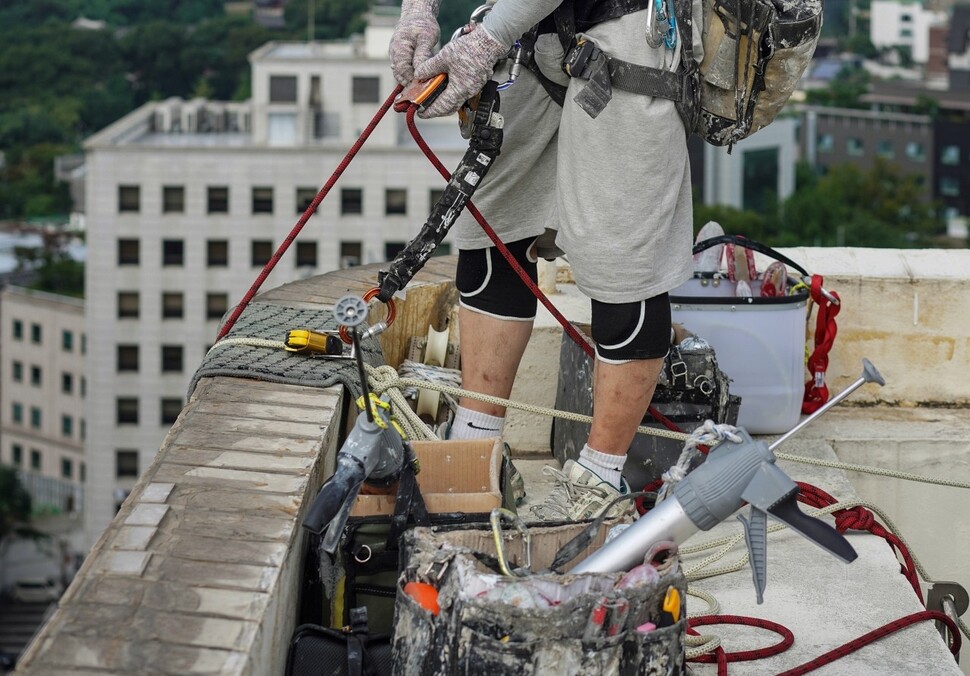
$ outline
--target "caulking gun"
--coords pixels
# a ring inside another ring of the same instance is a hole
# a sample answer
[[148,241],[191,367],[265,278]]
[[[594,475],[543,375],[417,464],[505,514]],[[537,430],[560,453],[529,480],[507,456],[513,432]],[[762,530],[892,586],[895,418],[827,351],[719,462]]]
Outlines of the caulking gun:
[[852,562],[858,555],[847,540],[826,522],[801,512],[797,505],[798,486],[775,462],[774,448],[867,381],[884,385],[883,377],[868,360],[863,359],[863,375],[848,388],[771,445],[753,440],[745,430],[739,428],[740,444],[724,440],[710,452],[706,460],[676,485],[670,495],[653,509],[572,569],[569,573],[600,572],[628,570],[642,563],[646,552],[655,543],[668,540],[680,545],[699,530],[709,530],[730,516],[746,502],[751,508],[749,520],[738,515],[743,524],[758,603],[762,603],[766,580],[767,518],[769,514],[830,553],[846,562]]

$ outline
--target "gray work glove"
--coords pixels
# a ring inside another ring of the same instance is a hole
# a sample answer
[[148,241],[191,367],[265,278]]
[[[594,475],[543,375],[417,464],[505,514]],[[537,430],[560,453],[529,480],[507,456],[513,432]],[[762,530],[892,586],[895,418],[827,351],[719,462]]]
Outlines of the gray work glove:
[[394,77],[401,85],[406,85],[414,79],[414,68],[431,58],[434,48],[440,38],[440,29],[436,18],[441,0],[402,0],[401,17],[396,26],[390,44],[390,55]]
[[495,40],[481,24],[472,24],[471,31],[452,40],[435,56],[419,65],[415,71],[415,77],[420,80],[426,80],[440,73],[448,73],[448,86],[427,109],[418,114],[423,118],[430,118],[452,114],[458,110],[464,102],[479,92],[491,77],[496,63],[508,53],[509,47]]

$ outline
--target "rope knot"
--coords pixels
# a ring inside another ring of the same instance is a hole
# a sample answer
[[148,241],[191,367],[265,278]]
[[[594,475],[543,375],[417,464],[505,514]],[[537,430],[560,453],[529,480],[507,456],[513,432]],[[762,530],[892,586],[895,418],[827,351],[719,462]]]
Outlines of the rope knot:
[[842,510],[834,513],[836,526],[838,532],[842,533],[850,529],[864,531],[871,531],[874,526],[877,523],[872,512],[861,506],[857,506],[853,508]]

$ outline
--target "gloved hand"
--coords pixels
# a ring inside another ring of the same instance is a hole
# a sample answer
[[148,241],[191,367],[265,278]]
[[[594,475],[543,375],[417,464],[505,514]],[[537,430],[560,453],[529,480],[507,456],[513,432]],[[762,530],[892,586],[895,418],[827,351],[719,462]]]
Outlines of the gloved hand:
[[414,80],[414,68],[429,59],[440,36],[440,29],[436,19],[441,0],[402,0],[401,17],[396,26],[390,44],[390,55],[394,77],[403,86]]
[[496,62],[508,54],[509,46],[496,41],[481,24],[472,24],[472,31],[460,36],[449,42],[439,53],[416,68],[414,77],[420,80],[428,79],[440,73],[448,73],[448,86],[427,109],[418,114],[422,119],[448,115],[457,111],[464,102],[479,92],[492,75]]

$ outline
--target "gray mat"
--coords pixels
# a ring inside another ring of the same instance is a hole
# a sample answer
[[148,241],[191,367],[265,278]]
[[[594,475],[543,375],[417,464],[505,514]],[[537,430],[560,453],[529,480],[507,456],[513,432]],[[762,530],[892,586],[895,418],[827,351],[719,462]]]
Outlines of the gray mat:
[[[224,347],[216,346],[207,353],[188,386],[188,397],[192,395],[200,379],[205,377],[224,376],[252,378],[272,382],[317,387],[328,387],[337,384],[344,384],[355,399],[362,394],[356,360],[290,352],[280,348],[257,347],[246,345],[228,345]],[[300,310],[272,304],[255,302],[246,308],[226,337],[231,338],[254,338],[284,341],[289,331],[295,329],[308,329],[320,332],[337,330],[338,326],[330,310]],[[373,366],[385,365],[384,355],[376,338],[366,338],[361,345],[364,361]]]

